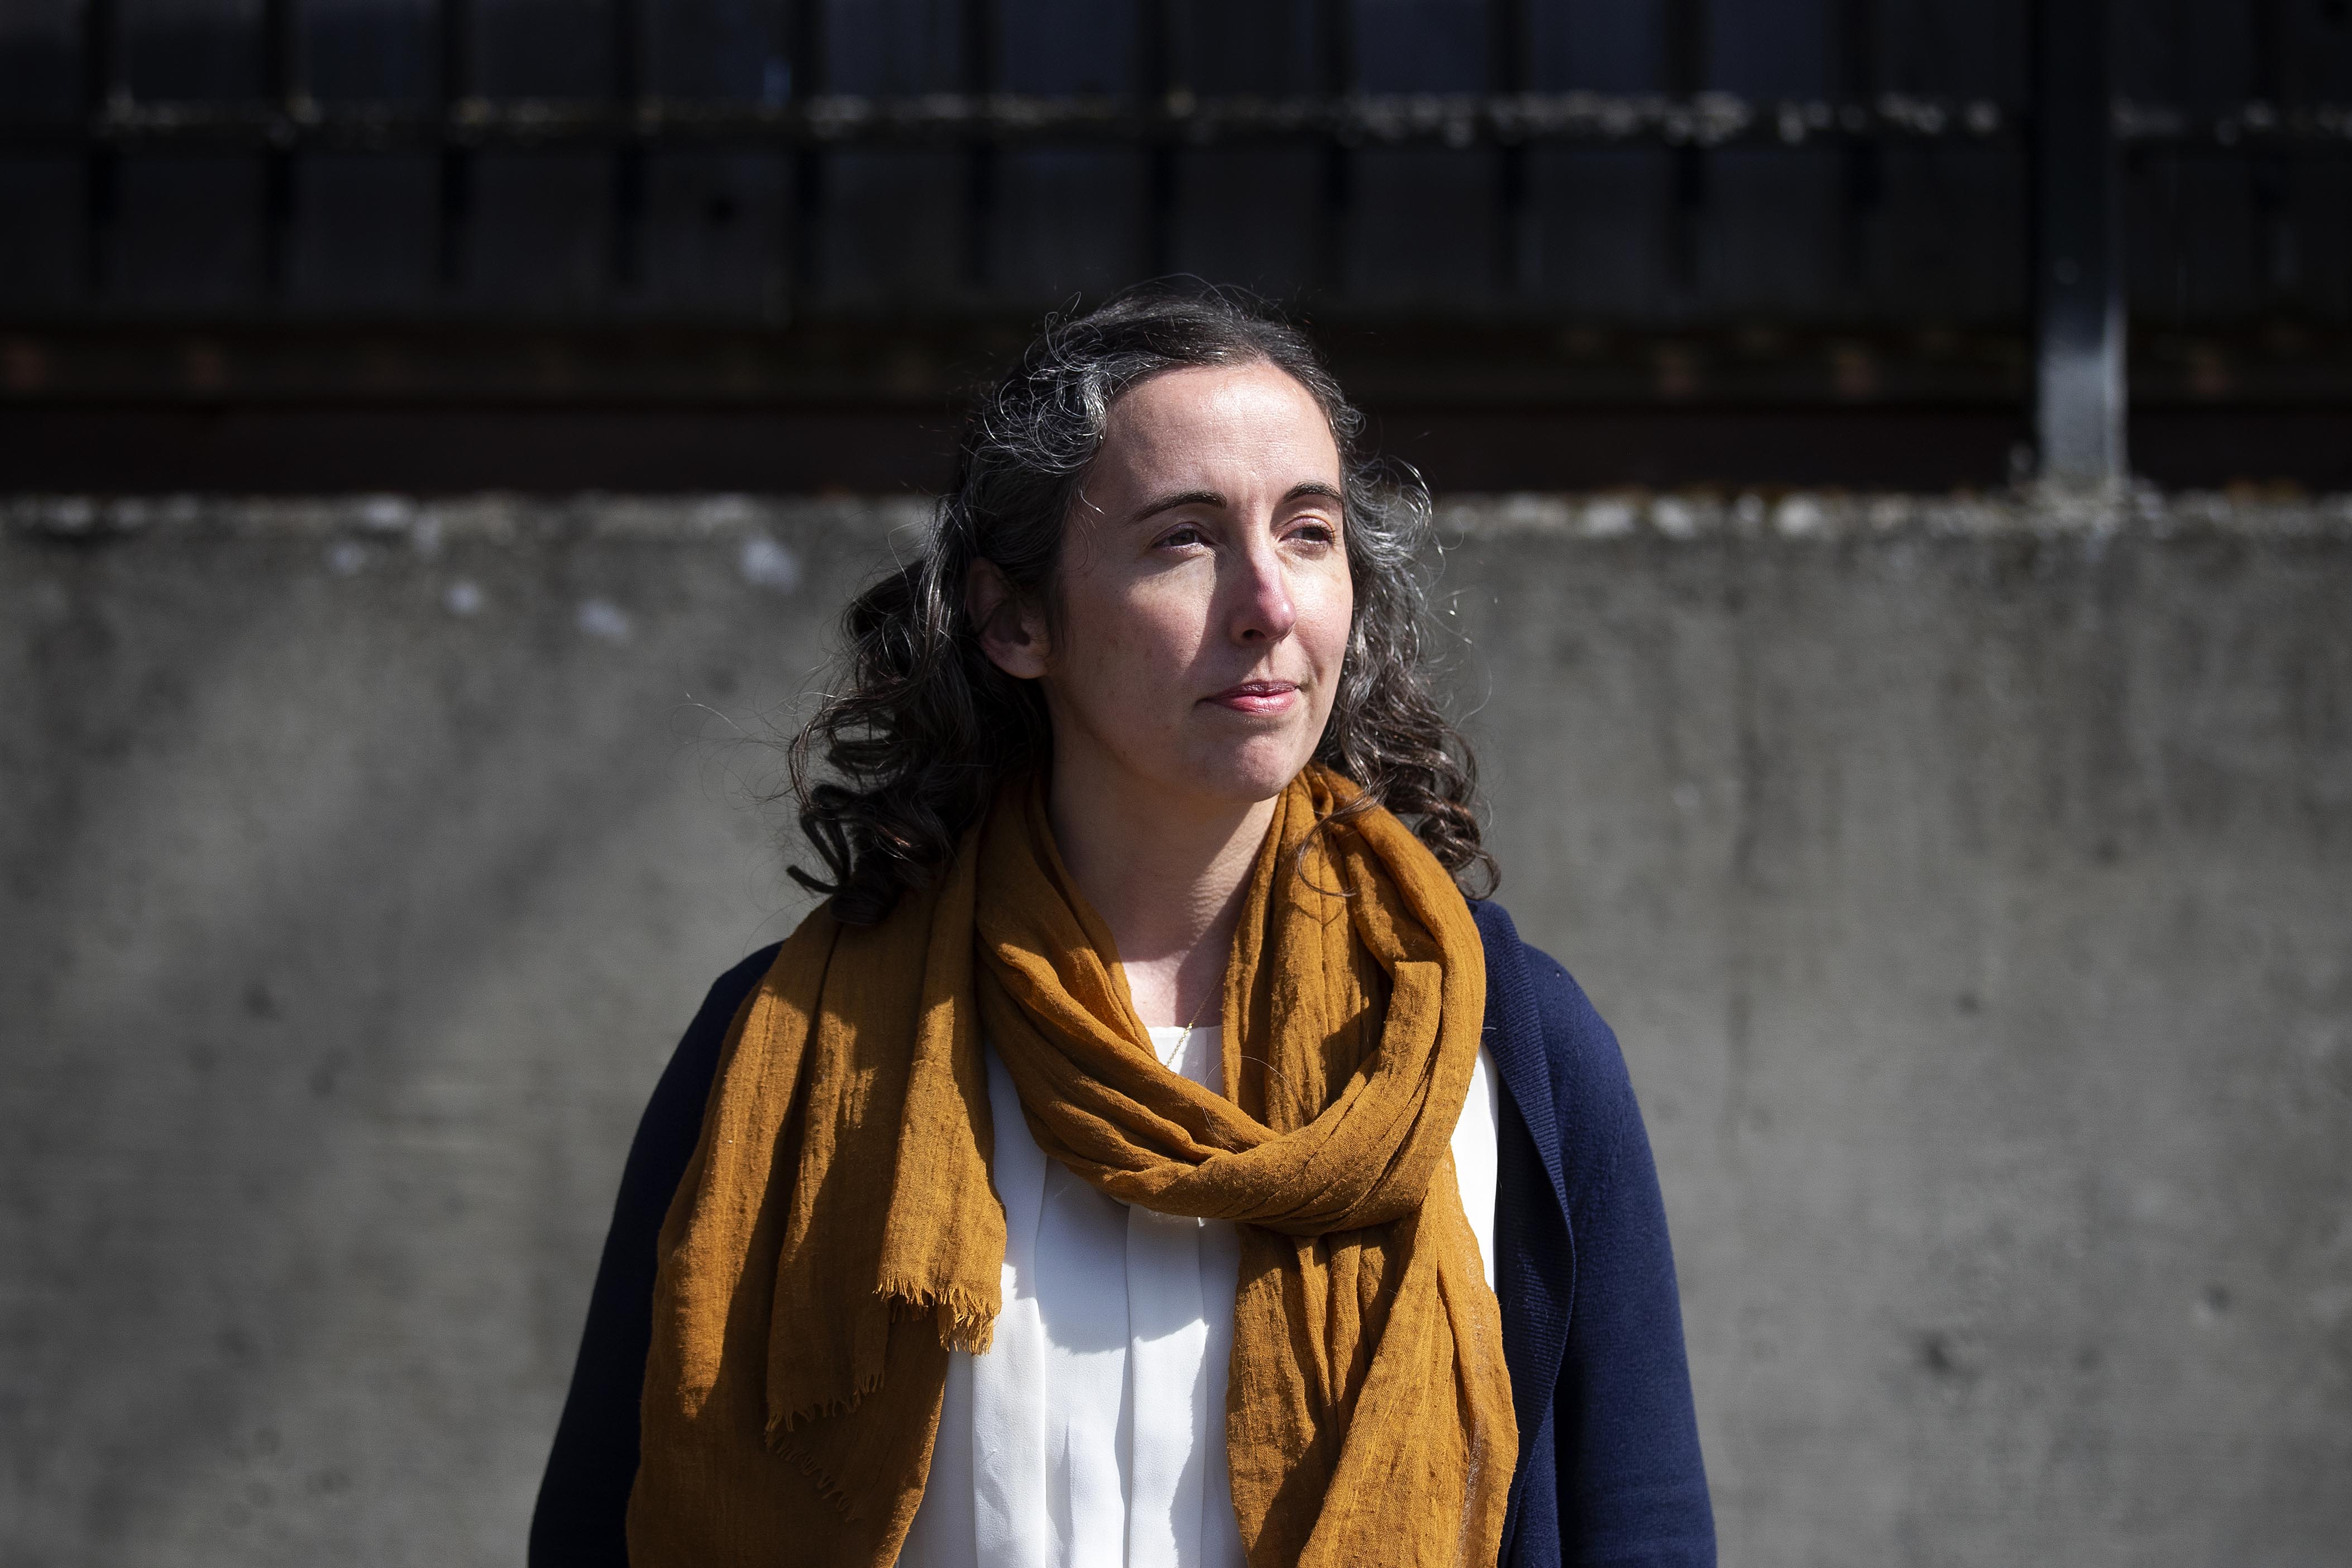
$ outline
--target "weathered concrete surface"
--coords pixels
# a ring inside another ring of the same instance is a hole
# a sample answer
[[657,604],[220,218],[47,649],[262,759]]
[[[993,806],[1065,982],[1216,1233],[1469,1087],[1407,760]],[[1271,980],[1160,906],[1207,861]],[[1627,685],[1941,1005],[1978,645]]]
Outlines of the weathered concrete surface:
[[[2343,1563],[2352,1518],[2352,509],[2143,501],[2113,515],[1963,502],[1830,502],[1528,501],[1454,508],[1446,571],[1513,912],[1578,973],[1622,1036],[1664,1169],[1727,1563],[1744,1565]],[[9,1564],[487,1564],[516,1560],[623,1149],[656,1067],[712,974],[793,920],[758,796],[773,755],[740,737],[788,708],[821,659],[827,620],[907,509],[735,502],[93,508],[20,500],[0,539],[0,1506]]]

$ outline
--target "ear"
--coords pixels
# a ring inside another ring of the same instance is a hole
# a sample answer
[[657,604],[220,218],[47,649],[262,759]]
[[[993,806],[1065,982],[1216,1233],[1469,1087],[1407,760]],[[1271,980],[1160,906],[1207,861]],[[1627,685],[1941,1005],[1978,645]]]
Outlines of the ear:
[[1044,675],[1051,650],[1043,616],[1015,595],[995,563],[983,559],[973,561],[968,574],[965,591],[967,612],[976,630],[980,646],[990,660],[1015,679],[1036,679]]

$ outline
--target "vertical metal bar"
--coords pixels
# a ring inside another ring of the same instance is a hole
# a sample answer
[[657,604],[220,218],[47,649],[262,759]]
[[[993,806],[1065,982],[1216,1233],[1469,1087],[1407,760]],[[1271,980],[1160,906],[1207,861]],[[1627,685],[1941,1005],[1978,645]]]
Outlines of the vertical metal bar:
[[[1847,289],[1857,293],[1868,286],[1871,269],[1871,244],[1874,222],[1883,199],[1884,153],[1876,141],[1857,139],[1847,144],[1843,156],[1842,222]],[[1838,90],[1849,103],[1869,105],[1878,93],[1878,0],[1839,0]]]
[[[796,320],[814,305],[822,279],[823,220],[825,195],[824,155],[814,146],[803,146],[793,158],[792,256],[789,315]],[[790,89],[796,109],[805,110],[810,100],[827,89],[825,0],[795,0],[791,18],[792,28],[789,45]]]
[[[1701,148],[1687,144],[1673,151],[1672,193],[1667,218],[1669,260],[1678,289],[1687,296],[1699,287],[1701,219],[1706,198],[1706,160]],[[1705,89],[1709,66],[1707,0],[1667,0],[1663,9],[1666,91],[1679,99],[1689,99]]]
[[2122,263],[2121,167],[2114,129],[2114,29],[2109,0],[2038,0],[2033,43],[2033,296],[2035,307],[2035,413],[2042,479],[2073,489],[2118,486],[2126,478],[2125,276]]
[[264,288],[270,299],[282,299],[291,287],[297,234],[297,161],[291,136],[310,110],[302,58],[302,0],[265,0],[262,23],[263,70],[266,91],[278,122],[264,161]]
[[[2165,236],[2173,282],[2173,314],[2177,324],[2186,325],[2192,317],[2195,296],[2189,214],[2198,205],[2184,187],[2184,159],[2174,155],[2158,162],[2164,180],[2166,222]],[[2165,56],[2169,65],[2168,87],[2176,103],[2189,104],[2197,99],[2189,85],[2194,74],[2189,58],[2191,48],[2187,33],[2190,0],[2170,0],[2166,8]]]
[[455,291],[465,284],[468,231],[474,205],[475,170],[473,152],[460,131],[462,119],[477,92],[473,0],[436,0],[436,32],[438,53],[437,93],[441,129],[437,174],[437,259],[440,282],[445,289]]
[[[1528,147],[1514,141],[1497,149],[1497,200],[1494,258],[1496,286],[1507,294],[1531,295],[1538,284],[1540,268],[1539,237],[1532,216]],[[1489,90],[1503,96],[1527,93],[1531,88],[1532,22],[1528,0],[1488,0]]]
[[[967,148],[965,176],[965,246],[964,270],[967,283],[976,290],[986,289],[992,274],[992,256],[998,194],[999,150],[986,139],[977,139]],[[984,109],[999,82],[999,13],[993,0],[965,0],[962,7],[963,91],[974,107]]]
[[1153,277],[1165,276],[1173,269],[1173,241],[1178,195],[1177,151],[1165,135],[1150,129],[1166,115],[1171,96],[1180,86],[1173,67],[1172,18],[1169,0],[1138,0],[1136,11],[1138,36],[1136,96],[1149,139],[1144,148],[1140,248],[1145,274]]
[[612,173],[613,205],[611,275],[617,289],[625,294],[637,291],[643,283],[647,151],[643,131],[649,104],[647,77],[645,66],[646,19],[643,0],[612,0],[611,87],[613,111],[623,125],[614,148]]
[[130,102],[120,37],[118,0],[83,0],[82,32],[83,108],[88,142],[84,165],[85,285],[93,296],[104,297],[115,284],[115,234],[120,195],[120,155],[108,128],[110,116]]
[[[2288,303],[2299,280],[2299,246],[2286,164],[2275,157],[2266,156],[2253,160],[2251,174],[2256,220],[2256,241],[2262,286],[2270,304]],[[2252,30],[2253,98],[2277,112],[2293,94],[2289,75],[2289,38],[2294,26],[2284,0],[2251,0],[2246,11]]]
[[[1318,282],[1321,290],[1333,298],[1345,294],[1349,284],[1354,192],[1354,162],[1346,138],[1335,131],[1322,150],[1321,216],[1318,260]],[[1353,32],[1352,0],[1317,0],[1316,13],[1318,88],[1336,109],[1341,106],[1356,89],[1356,66]]]

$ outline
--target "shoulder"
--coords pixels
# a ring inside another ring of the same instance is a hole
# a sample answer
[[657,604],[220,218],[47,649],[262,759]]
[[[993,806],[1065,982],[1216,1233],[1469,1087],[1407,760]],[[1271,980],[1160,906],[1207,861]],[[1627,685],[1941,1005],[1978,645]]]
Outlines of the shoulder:
[[1589,1092],[1631,1090],[1622,1055],[1616,1037],[1566,966],[1547,952],[1521,940],[1508,913],[1498,904],[1484,900],[1472,905],[1486,949],[1489,1026],[1522,1036],[1540,1047],[1558,1091],[1580,1088]]
[[1528,1118],[1531,1133],[1552,1139],[1566,1185],[1580,1209],[1600,1200],[1609,1189],[1628,1137],[1645,1138],[1625,1060],[1616,1037],[1567,967],[1549,953],[1521,940],[1507,910],[1488,900],[1473,904],[1486,953],[1490,1054],[1515,1058],[1520,1070],[1505,1074],[1509,1087],[1523,1100],[1548,1089],[1548,1106]]
[[765,974],[772,967],[782,942],[770,943],[744,958],[712,982],[698,1016],[698,1023],[716,1013],[722,1030],[732,1019],[734,1014]]
[[725,972],[711,984],[681,1045],[681,1055],[707,1046],[711,1064],[704,1072],[706,1079],[715,1068],[717,1051],[738,1011],[772,965],[782,944],[778,942],[756,951]]
[[688,1149],[698,1133],[704,1102],[715,1076],[728,1031],[742,1005],[772,966],[782,943],[771,943],[740,961],[714,980],[660,1079],[641,1127],[641,1136],[657,1129],[672,1142],[683,1139]]

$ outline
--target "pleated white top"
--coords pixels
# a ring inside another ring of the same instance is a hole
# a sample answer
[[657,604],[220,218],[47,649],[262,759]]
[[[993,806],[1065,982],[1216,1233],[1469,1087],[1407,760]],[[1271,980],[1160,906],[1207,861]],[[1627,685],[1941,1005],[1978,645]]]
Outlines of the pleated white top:
[[[1245,1568],[1225,1462],[1224,1400],[1240,1257],[1233,1225],[1160,1214],[1112,1200],[1042,1152],[1029,1131],[1013,1086],[992,1050],[987,1060],[995,1136],[993,1172],[1008,1227],[1002,1309],[986,1354],[953,1353],[929,1478],[898,1565],[913,1568]],[[1458,1182],[1491,1287],[1496,1154],[1496,1081],[1483,1047],[1452,1145]],[[1221,1088],[1221,1029],[1150,1029],[1164,1064],[1207,1088]]]

